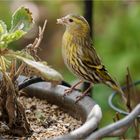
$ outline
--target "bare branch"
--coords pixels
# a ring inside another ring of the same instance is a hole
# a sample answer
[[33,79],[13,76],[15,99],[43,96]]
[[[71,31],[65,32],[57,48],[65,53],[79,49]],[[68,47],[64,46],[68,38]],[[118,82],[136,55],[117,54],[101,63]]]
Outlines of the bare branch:
[[39,27],[39,36],[37,42],[34,47],[35,49],[38,48],[43,38],[43,35],[46,27],[47,21],[46,19],[43,26],[43,28]]
[[[86,140],[97,139],[104,137],[110,136],[115,136],[114,133],[115,135],[115,131],[116,133],[120,128],[129,126],[137,117],[140,113],[140,104],[138,104],[133,110],[130,114],[121,120],[120,120],[117,122],[109,125],[103,128],[102,128],[99,130],[91,134]],[[117,133],[116,134],[118,137]],[[111,135],[112,133],[113,135]]]
[[47,24],[47,20],[46,19],[42,28],[40,26],[39,29],[39,34],[37,38],[35,38],[34,42],[31,44],[27,45],[25,50],[35,58],[35,59],[40,61],[40,59],[37,55],[37,50],[39,47],[43,38],[43,35]]

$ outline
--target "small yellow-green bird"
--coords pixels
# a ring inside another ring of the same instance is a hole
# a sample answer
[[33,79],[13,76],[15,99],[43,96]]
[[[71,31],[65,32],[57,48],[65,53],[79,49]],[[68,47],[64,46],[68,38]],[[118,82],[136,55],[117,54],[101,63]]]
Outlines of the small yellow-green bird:
[[[68,94],[69,93],[79,84],[84,81],[86,81],[93,84],[101,83],[105,84],[115,90],[122,94],[123,94],[123,92],[120,87],[118,83],[114,80],[112,78],[109,74],[105,67],[101,62],[101,61],[94,48],[93,45],[90,35],[90,28],[88,23],[84,17],[78,15],[70,14],[66,16],[59,19],[57,19],[57,23],[60,24],[67,26],[63,36],[62,43],[62,53],[64,61],[69,70],[77,76],[80,80],[80,81],[69,89],[65,91],[64,95]],[[86,95],[91,87],[91,85],[81,96],[77,98],[77,102],[78,101]]]

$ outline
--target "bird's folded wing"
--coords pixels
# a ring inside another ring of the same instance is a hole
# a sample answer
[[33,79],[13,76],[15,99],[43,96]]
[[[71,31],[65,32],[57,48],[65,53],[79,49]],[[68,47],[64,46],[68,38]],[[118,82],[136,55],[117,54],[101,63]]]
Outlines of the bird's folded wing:
[[101,62],[101,61],[94,48],[92,48],[88,49],[85,53],[84,51],[84,56],[80,59],[82,59],[82,63],[89,69],[93,70],[93,72],[97,72],[96,73],[100,78],[101,79],[107,81],[112,81],[112,79],[108,72],[107,71],[105,67]]
[[86,65],[88,67],[92,68],[96,68],[101,69],[102,67],[101,61],[94,48],[90,46],[84,46],[87,48],[83,48],[82,52],[83,50],[83,54],[81,55],[81,59],[84,65]]
[[83,61],[83,64],[87,66],[85,67],[87,67],[95,73],[96,73],[97,76],[98,74],[98,78],[99,76],[101,80],[106,81],[112,81],[112,78],[111,77],[105,68],[105,66],[101,64],[99,65],[94,65],[94,63],[89,63],[89,61]]

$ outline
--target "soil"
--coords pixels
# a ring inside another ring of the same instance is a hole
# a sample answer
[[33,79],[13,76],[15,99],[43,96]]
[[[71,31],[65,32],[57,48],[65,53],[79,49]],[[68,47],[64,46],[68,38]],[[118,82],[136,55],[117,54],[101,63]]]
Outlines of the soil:
[[0,139],[9,140],[7,139],[12,139],[17,140],[15,139],[21,140],[25,140],[23,139],[30,140],[39,140],[43,138],[51,138],[57,136],[66,134],[81,126],[83,121],[77,120],[64,111],[60,108],[58,106],[49,104],[46,100],[41,100],[34,97],[35,98],[29,98],[24,96],[20,96],[22,97],[19,97],[20,102],[24,105],[26,112],[25,111],[27,119],[30,124],[31,128],[33,131],[32,135],[25,138],[26,137],[15,137],[8,134],[7,133],[6,128],[7,130],[9,129],[5,127],[7,126],[1,123],[3,122],[0,122],[1,124],[4,128],[0,128]]

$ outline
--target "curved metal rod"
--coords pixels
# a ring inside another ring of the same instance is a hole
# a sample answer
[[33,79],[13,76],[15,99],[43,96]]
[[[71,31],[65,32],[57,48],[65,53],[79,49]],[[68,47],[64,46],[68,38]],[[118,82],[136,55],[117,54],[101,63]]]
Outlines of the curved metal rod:
[[120,120],[115,123],[109,125],[103,128],[102,128],[99,130],[91,134],[86,140],[97,139],[109,136],[116,131],[118,131],[120,128],[130,125],[140,113],[140,104],[138,104],[130,114],[124,118]]
[[122,110],[116,107],[112,102],[113,99],[117,93],[118,92],[116,92],[112,93],[109,97],[108,102],[110,107],[117,112],[119,112],[119,113],[124,115],[128,115],[129,113]]
[[[117,92],[113,92],[109,97],[108,102],[110,107],[114,110],[120,113],[121,114],[126,115],[130,114],[128,112],[124,111],[123,110],[116,107],[112,102],[113,98],[117,95]],[[131,87],[135,85],[135,86],[139,84],[140,84],[140,81],[137,81],[133,83],[134,84],[128,85]],[[124,90],[128,87],[124,86],[123,85],[122,90]],[[138,117],[140,117],[139,115]]]

